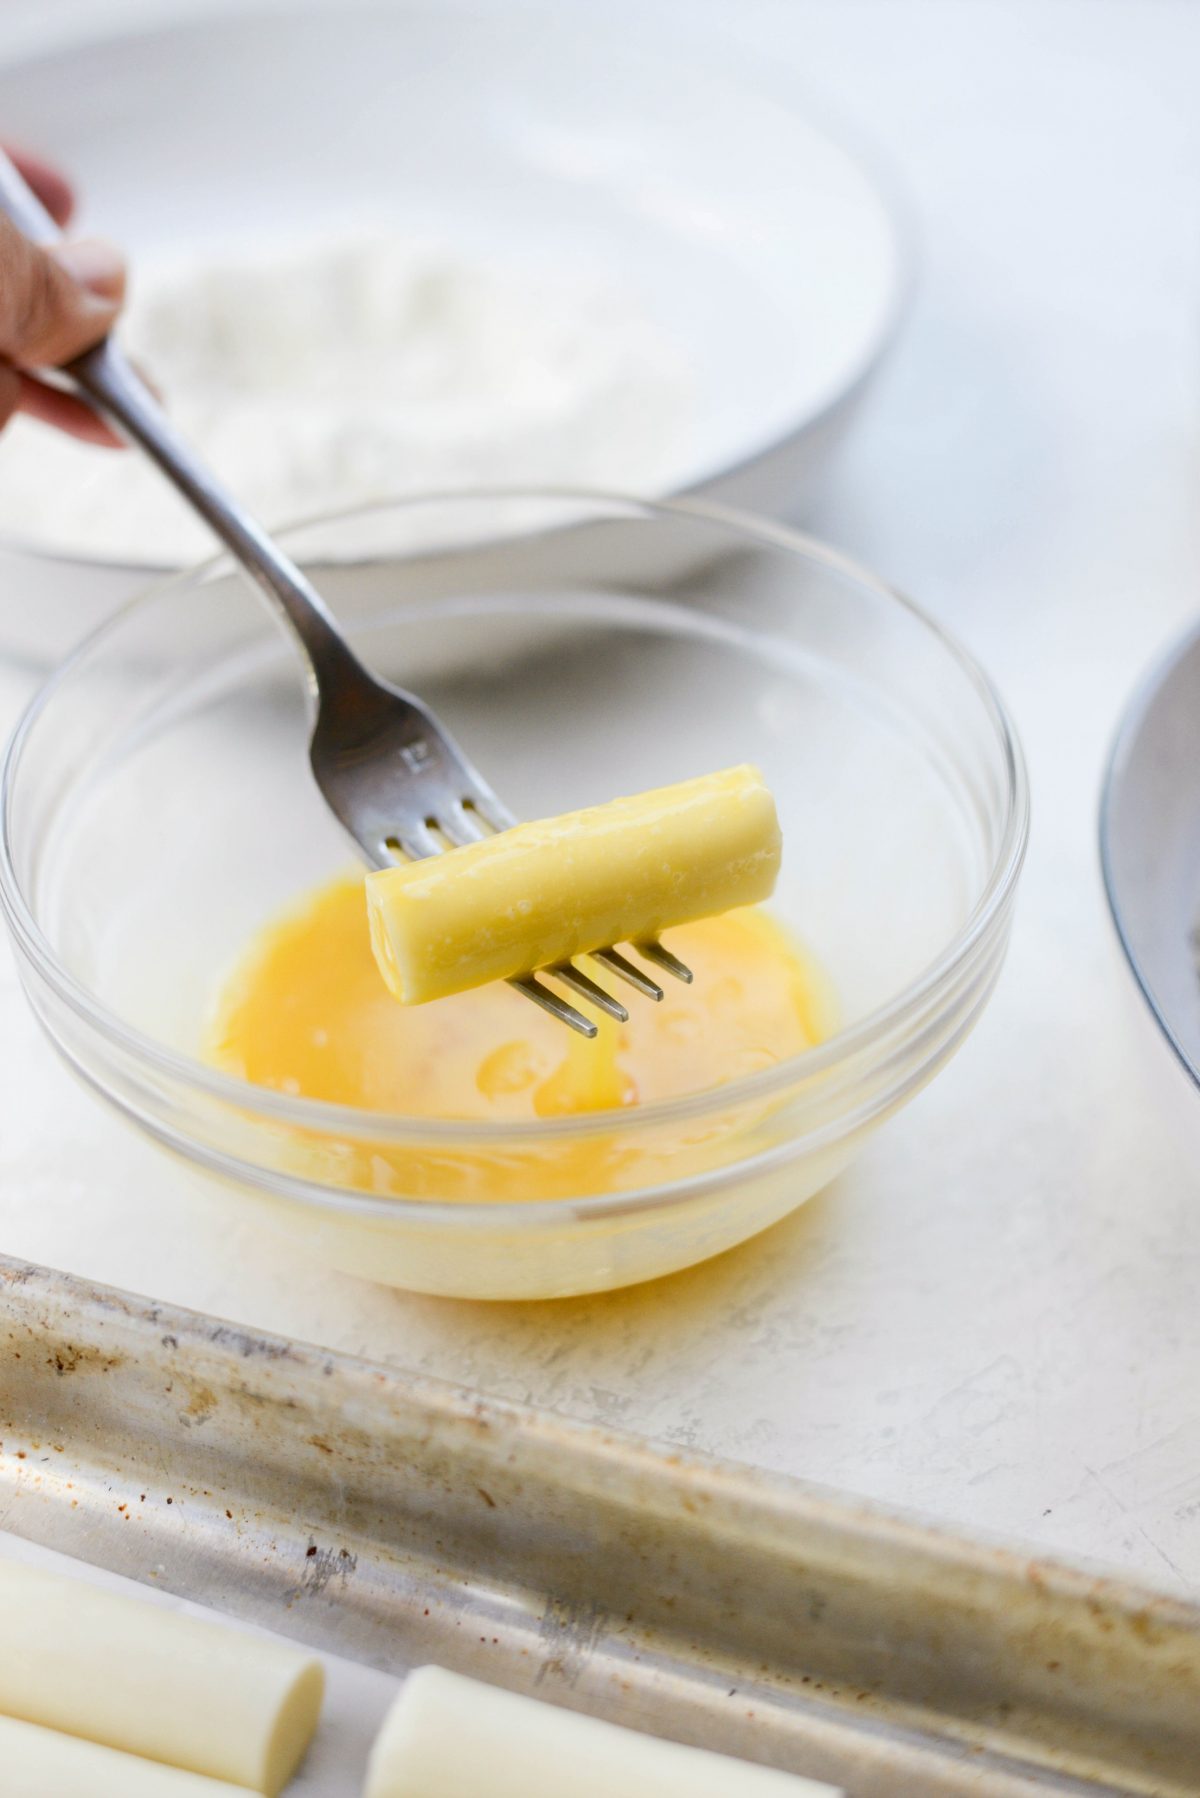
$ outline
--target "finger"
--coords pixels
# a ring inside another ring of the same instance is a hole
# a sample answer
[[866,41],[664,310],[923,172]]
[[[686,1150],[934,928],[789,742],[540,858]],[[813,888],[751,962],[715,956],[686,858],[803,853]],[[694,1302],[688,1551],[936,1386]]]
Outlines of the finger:
[[7,424],[20,404],[22,392],[22,378],[14,368],[0,362],[0,431]]
[[37,156],[9,146],[9,155],[58,225],[63,226],[69,222],[75,207],[75,197],[71,187],[65,178],[54,166]]
[[106,422],[83,401],[25,374],[18,374],[17,408],[24,413],[86,442],[112,448],[125,448],[124,440],[117,435]]
[[123,304],[126,294],[127,272],[123,257],[114,245],[102,238],[78,238],[64,241],[50,248],[49,253],[74,281],[90,293],[116,306]]
[[0,218],[0,270],[5,278],[0,283],[0,356],[22,368],[59,366],[103,338],[114,322],[124,290],[124,269],[119,253],[97,240],[67,243],[48,251],[36,247],[5,218]]

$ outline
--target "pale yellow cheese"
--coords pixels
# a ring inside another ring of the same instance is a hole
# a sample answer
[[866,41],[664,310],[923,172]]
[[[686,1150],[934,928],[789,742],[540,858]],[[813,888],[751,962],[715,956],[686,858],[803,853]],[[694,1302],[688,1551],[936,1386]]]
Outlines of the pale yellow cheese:
[[[0,1793],[5,1798],[247,1798],[245,1787],[214,1780],[8,1717],[0,1716]],[[109,1679],[98,1673],[97,1684],[106,1688]],[[219,1720],[213,1719],[213,1729],[219,1728]]]
[[323,1668],[315,1658],[284,1645],[12,1561],[0,1560],[0,1713],[276,1797],[295,1770],[315,1730],[323,1692]]
[[743,766],[544,821],[526,823],[466,847],[370,874],[366,887],[372,946],[387,986],[402,1003],[416,1004],[524,973],[607,945],[651,938],[668,928],[764,900],[774,888],[782,845],[774,802],[758,769]]
[[409,1675],[378,1736],[369,1764],[364,1798],[644,1798],[806,1798],[839,1798],[835,1788],[790,1774],[650,1736],[477,1682],[437,1667],[424,1667]]

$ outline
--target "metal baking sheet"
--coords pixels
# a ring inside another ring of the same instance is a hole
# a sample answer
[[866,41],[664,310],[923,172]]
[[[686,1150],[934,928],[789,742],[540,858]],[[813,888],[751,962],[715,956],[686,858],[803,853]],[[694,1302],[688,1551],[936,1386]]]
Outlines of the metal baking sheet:
[[0,1524],[11,1532],[393,1674],[429,1660],[574,1708],[842,1784],[853,1798],[1013,1798],[1035,1792],[1200,1794],[1200,1608],[1102,1574],[957,1535],[785,1477],[666,1449],[125,1294],[31,1265],[0,1259]]

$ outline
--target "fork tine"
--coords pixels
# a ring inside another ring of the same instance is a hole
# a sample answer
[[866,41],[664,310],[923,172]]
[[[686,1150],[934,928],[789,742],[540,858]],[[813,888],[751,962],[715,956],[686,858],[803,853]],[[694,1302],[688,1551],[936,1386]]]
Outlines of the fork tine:
[[474,807],[468,808],[460,803],[451,803],[439,816],[439,823],[445,835],[456,846],[463,846],[482,839],[488,834]]
[[406,855],[418,860],[428,858],[444,852],[425,822],[406,823],[397,830],[395,838]]
[[608,993],[597,983],[570,962],[566,961],[552,965],[544,971],[560,980],[579,996],[588,1000],[620,1023],[627,1022],[629,1017],[627,1008]]
[[592,958],[610,971],[626,981],[645,996],[656,1001],[664,999],[664,991],[655,981],[614,948],[592,951]]
[[531,976],[511,979],[509,984],[560,1021],[587,1038],[594,1038],[597,1034],[597,1026],[571,1005]]
[[488,790],[477,786],[469,793],[470,807],[492,832],[498,833],[513,827],[517,821],[515,816]]
[[692,970],[656,939],[647,939],[633,944],[638,953],[686,984],[691,984],[694,978]]

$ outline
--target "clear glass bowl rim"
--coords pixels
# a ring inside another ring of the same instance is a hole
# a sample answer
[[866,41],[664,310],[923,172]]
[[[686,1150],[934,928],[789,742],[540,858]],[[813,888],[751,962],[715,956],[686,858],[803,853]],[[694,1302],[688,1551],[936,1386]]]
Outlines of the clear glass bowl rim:
[[[810,560],[901,608],[932,636],[973,686],[997,736],[1003,764],[1005,810],[998,852],[975,907],[943,950],[916,978],[883,1005],[812,1049],[719,1087],[634,1109],[515,1123],[409,1117],[287,1095],[240,1080],[153,1039],[109,1010],[59,960],[20,888],[15,865],[15,789],[24,748],[39,720],[81,663],[141,609],[235,565],[226,551],[151,583],[122,604],[79,643],[38,688],[18,720],[0,768],[0,902],[21,952],[59,999],[117,1050],[190,1089],[264,1119],[312,1132],[349,1134],[375,1141],[509,1147],[592,1134],[607,1127],[647,1129],[768,1098],[782,1089],[833,1071],[877,1046],[884,1056],[908,1021],[922,1019],[941,991],[954,988],[958,974],[1004,913],[1019,876],[1029,836],[1029,789],[1024,755],[1007,709],[987,674],[955,638],[913,601],[847,555],[798,529],[713,503],[684,499],[649,501],[621,493],[571,488],[490,488],[417,492],[307,517],[277,528],[285,549],[289,535],[410,507],[548,501],[624,510],[628,515],[691,519]],[[394,1207],[396,1199],[372,1201]]]

